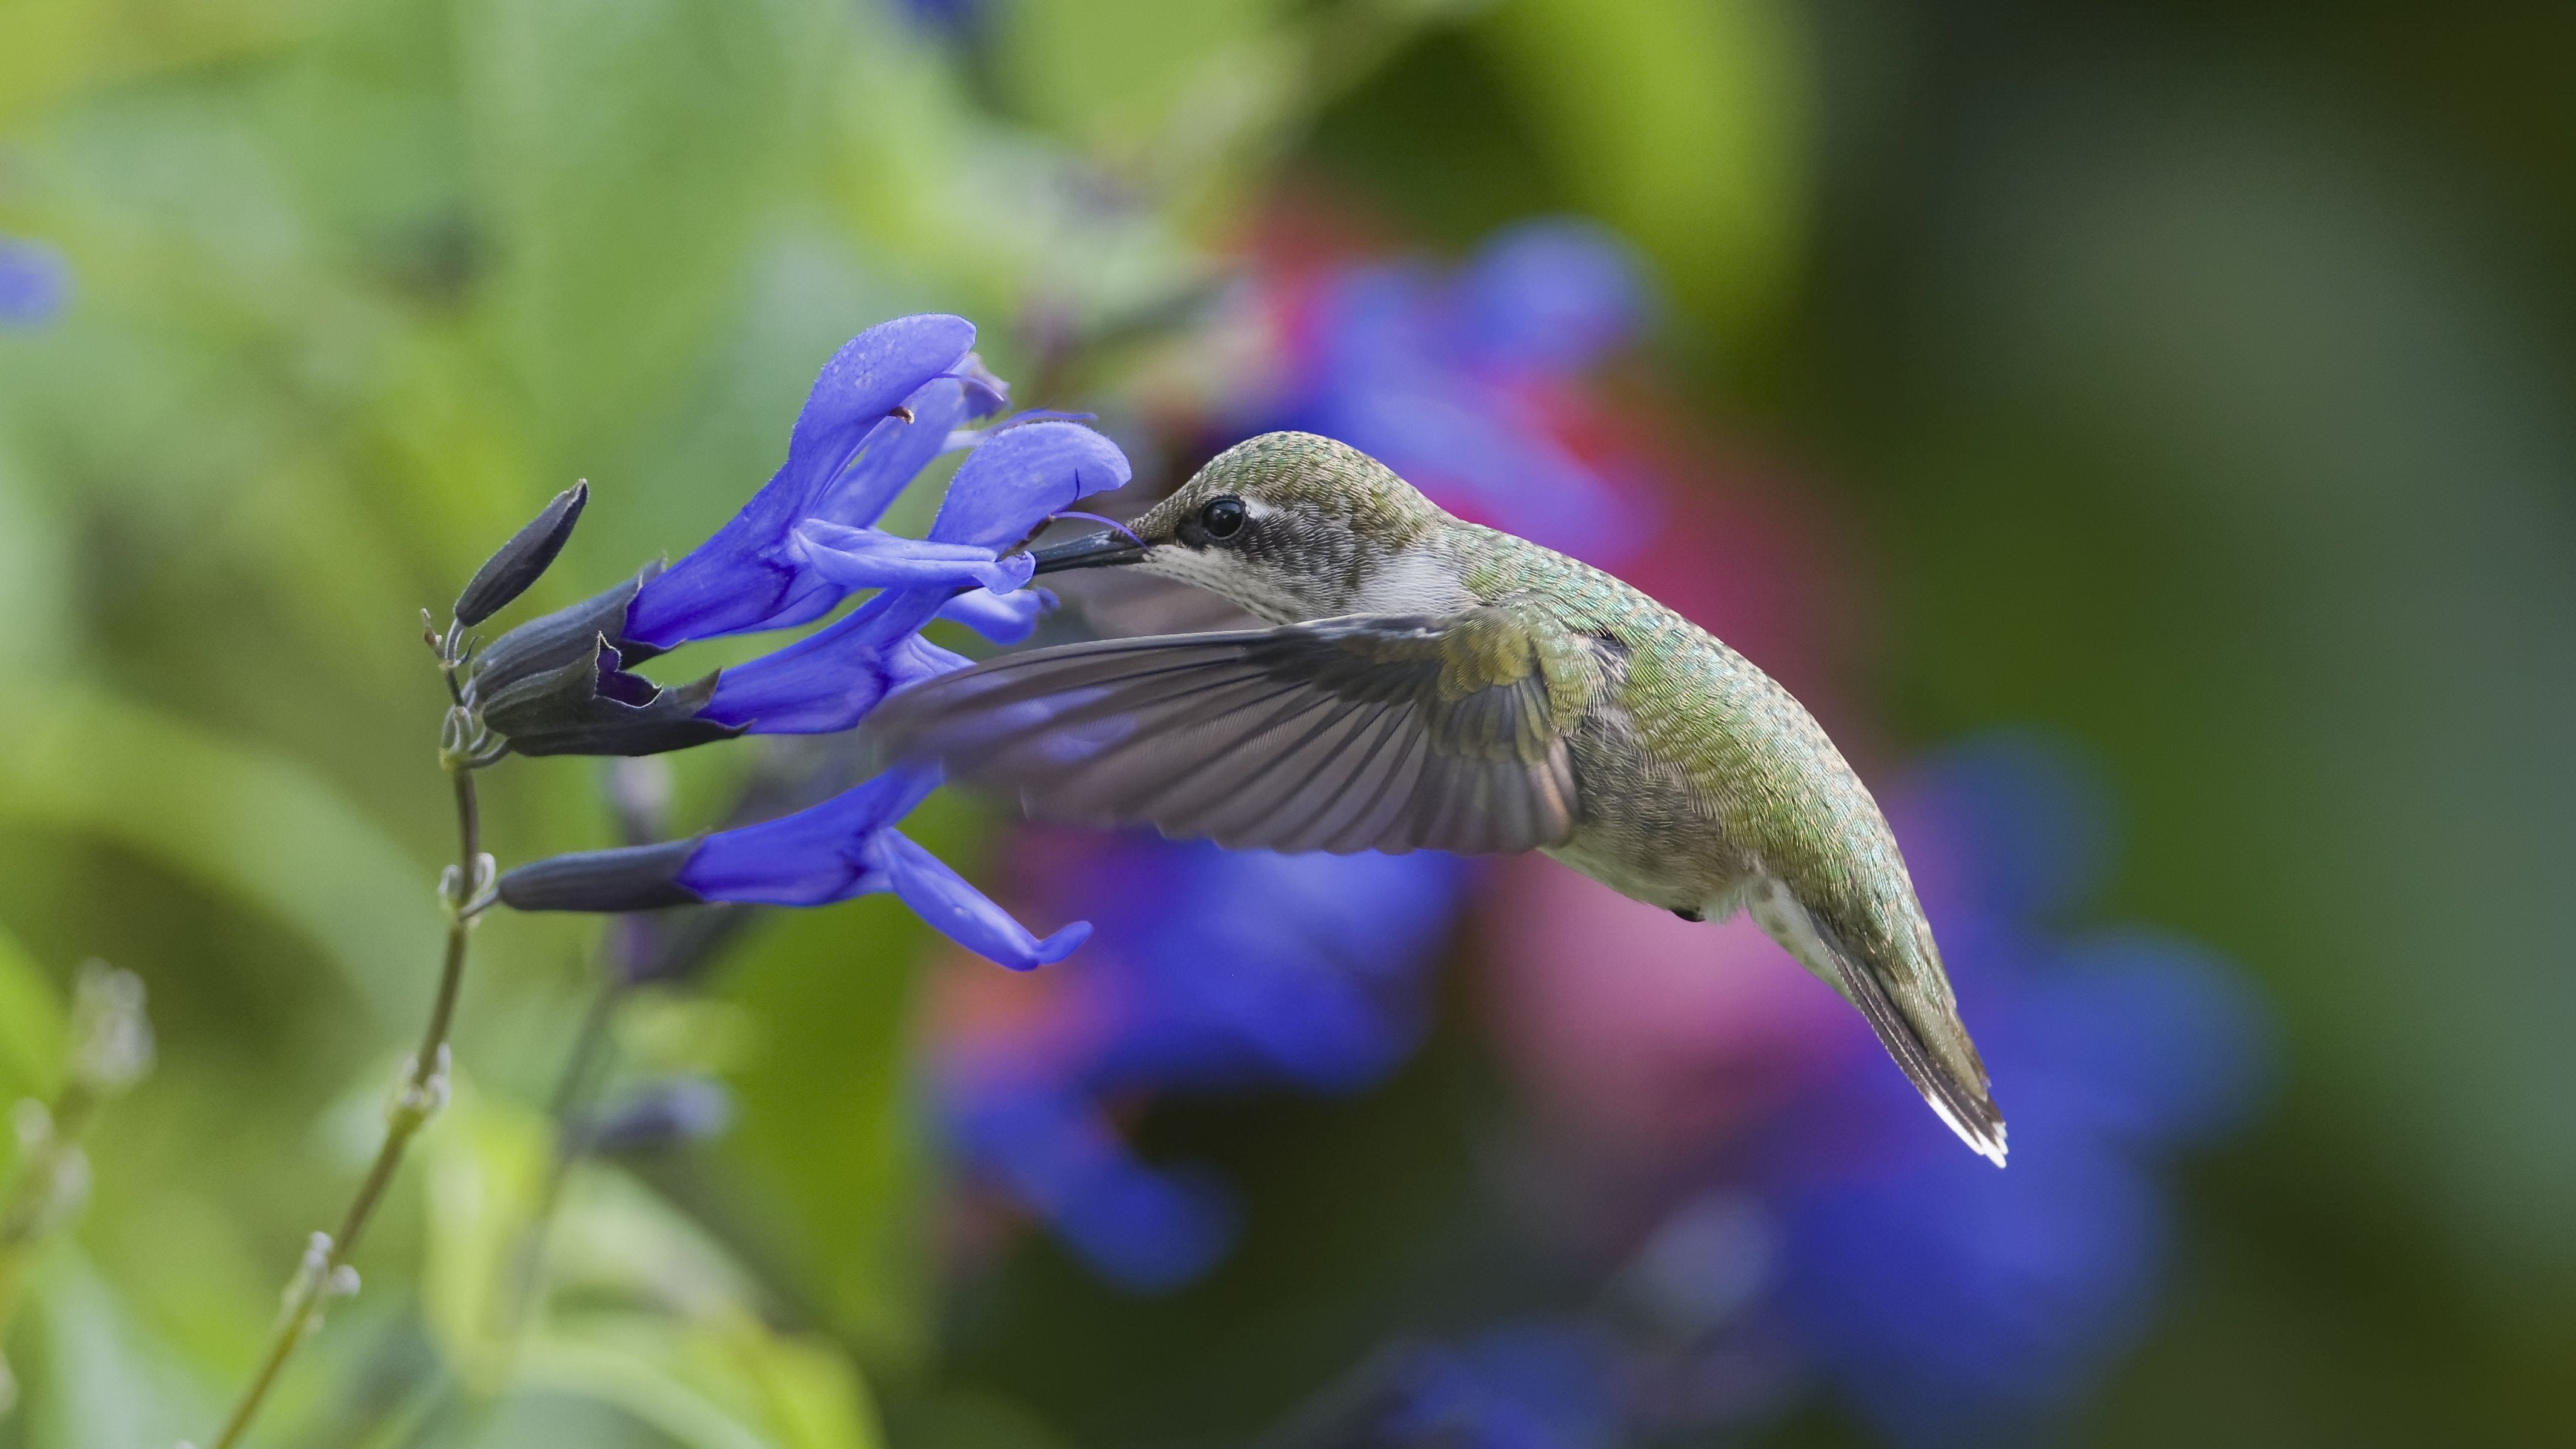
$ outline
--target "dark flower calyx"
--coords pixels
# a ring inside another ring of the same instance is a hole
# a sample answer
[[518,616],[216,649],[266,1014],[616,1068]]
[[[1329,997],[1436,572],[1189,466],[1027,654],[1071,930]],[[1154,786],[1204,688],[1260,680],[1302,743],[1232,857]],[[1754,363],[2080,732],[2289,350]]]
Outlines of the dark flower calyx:
[[476,692],[475,705],[484,724],[507,739],[513,752],[532,756],[574,754],[633,756],[656,754],[735,737],[747,728],[700,717],[716,691],[720,670],[684,685],[664,687],[624,669],[620,650],[603,635],[593,635],[589,652],[552,668],[520,677],[495,693]]
[[704,898],[677,880],[701,842],[695,837],[656,844],[559,855],[521,865],[501,874],[496,888],[499,900],[517,910],[617,913],[655,910],[703,903]]
[[618,648],[623,666],[639,664],[659,651],[623,638],[628,608],[639,589],[662,571],[658,561],[610,590],[510,629],[479,655],[473,666],[470,688],[474,697],[488,700],[526,678],[592,655],[596,641],[603,637]]
[[570,536],[588,499],[587,482],[583,481],[557,495],[547,507],[486,560],[455,601],[454,616],[459,625],[471,627],[491,616],[523,594],[551,565]]

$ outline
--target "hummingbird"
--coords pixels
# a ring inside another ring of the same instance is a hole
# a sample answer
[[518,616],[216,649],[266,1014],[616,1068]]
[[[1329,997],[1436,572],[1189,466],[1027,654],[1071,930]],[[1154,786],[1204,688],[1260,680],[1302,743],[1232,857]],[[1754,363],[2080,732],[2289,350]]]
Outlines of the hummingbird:
[[1153,825],[1167,836],[1276,851],[1544,853],[1631,898],[1699,922],[1747,913],[1796,960],[1856,1008],[1933,1111],[1973,1150],[2002,1167],[2007,1134],[1897,843],[1873,796],[1815,719],[1788,691],[1717,638],[1614,576],[1516,536],[1453,517],[1376,459],[1324,436],[1277,431],[1229,448],[1133,523],[1032,551],[1036,573],[1118,566],[1220,594],[1271,627],[1083,642],[1005,655],[895,692],[864,725],[878,758],[935,764],[969,785],[1016,795],[1029,815],[1078,825]]

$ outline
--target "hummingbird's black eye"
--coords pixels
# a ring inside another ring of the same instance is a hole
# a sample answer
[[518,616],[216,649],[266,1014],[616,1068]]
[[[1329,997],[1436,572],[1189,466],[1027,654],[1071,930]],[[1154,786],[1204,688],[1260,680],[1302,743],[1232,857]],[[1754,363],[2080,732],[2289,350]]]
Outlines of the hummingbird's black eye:
[[1205,504],[1199,512],[1199,525],[1211,539],[1227,539],[1239,532],[1247,520],[1248,512],[1241,499],[1231,496],[1219,496]]

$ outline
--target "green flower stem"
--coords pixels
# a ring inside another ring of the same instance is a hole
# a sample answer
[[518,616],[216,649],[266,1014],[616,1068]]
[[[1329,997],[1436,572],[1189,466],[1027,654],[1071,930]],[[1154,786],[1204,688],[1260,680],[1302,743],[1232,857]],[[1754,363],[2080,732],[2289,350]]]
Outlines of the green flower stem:
[[[334,1235],[316,1235],[315,1250],[289,1286],[276,1331],[257,1371],[212,1449],[235,1449],[301,1341],[318,1326],[321,1310],[331,1296],[354,1289],[347,1261],[383,1198],[412,1139],[444,1103],[448,1088],[448,1042],[460,993],[472,929],[489,899],[490,867],[480,848],[480,818],[473,773],[480,760],[467,742],[473,727],[461,704],[451,709],[440,757],[453,785],[460,844],[458,863],[447,871],[441,894],[450,918],[443,966],[429,1022],[389,1106],[385,1139]],[[451,634],[448,647],[440,649],[453,693],[460,664]]]

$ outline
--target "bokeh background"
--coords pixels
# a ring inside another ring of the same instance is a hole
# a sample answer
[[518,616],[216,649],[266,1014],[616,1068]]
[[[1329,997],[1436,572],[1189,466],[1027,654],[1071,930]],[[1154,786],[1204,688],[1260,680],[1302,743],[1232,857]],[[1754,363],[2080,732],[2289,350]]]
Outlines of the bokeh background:
[[[12,1446],[202,1443],[253,1363],[302,1242],[346,1201],[433,983],[449,807],[432,752],[443,696],[416,631],[498,541],[577,476],[596,496],[538,602],[564,604],[706,536],[772,469],[816,367],[860,328],[911,310],[963,312],[1020,404],[1090,411],[1136,462],[1132,508],[1235,437],[1304,425],[1378,451],[1452,506],[1611,565],[1715,627],[1817,709],[1896,815],[2017,1132],[2006,1175],[1958,1152],[1833,1000],[1745,927],[1690,929],[1533,862],[1283,859],[1019,828],[978,801],[937,797],[910,828],[1041,928],[1088,916],[1091,945],[1025,977],[955,955],[887,899],[731,922],[683,981],[617,993],[572,1091],[566,1065],[627,939],[576,919],[495,917],[481,932],[457,1042],[459,1086],[254,1440],[268,1445],[1104,1446],[1663,1443],[2542,1444],[2576,1416],[2576,991],[2565,867],[2576,855],[2576,355],[2576,30],[2564,9],[1617,0],[15,0],[0,11],[0,1077],[11,1099],[55,1091],[76,963],[105,957],[148,985],[159,1066],[91,1126],[87,1201],[6,1254]],[[485,776],[501,863],[720,820],[746,780],[833,766],[746,742],[630,769],[512,760]],[[1109,629],[1154,602],[1097,598],[1047,627]],[[559,1142],[597,1147],[548,1185]]]

